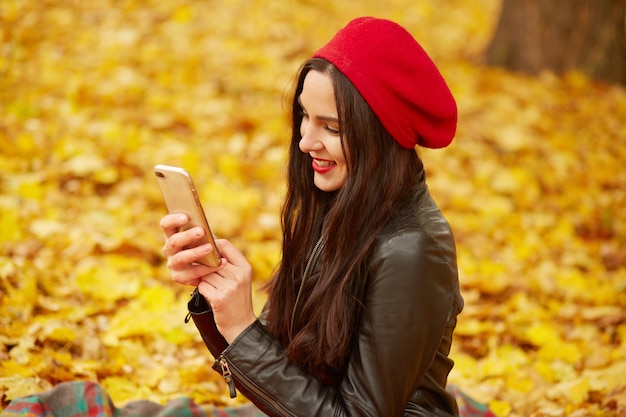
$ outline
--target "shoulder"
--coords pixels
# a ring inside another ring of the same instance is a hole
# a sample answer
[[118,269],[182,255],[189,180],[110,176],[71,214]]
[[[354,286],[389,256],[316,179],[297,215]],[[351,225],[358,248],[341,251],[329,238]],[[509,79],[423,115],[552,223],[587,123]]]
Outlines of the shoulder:
[[436,260],[440,262],[451,262],[456,268],[456,251],[453,233],[448,222],[428,193],[426,188],[416,195],[414,199],[395,216],[381,232],[377,238],[375,258],[400,258],[408,261],[432,256]]
[[401,214],[393,219],[378,236],[372,258],[370,284],[376,288],[380,286],[387,287],[395,287],[412,293],[431,294],[438,294],[444,298],[455,297],[459,289],[455,242],[450,226],[430,197],[426,194],[417,198],[414,206],[409,210],[403,210]]

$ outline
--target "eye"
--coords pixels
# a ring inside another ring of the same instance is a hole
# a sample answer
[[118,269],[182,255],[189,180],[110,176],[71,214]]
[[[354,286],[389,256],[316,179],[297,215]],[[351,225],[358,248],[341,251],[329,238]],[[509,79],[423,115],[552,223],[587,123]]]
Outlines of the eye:
[[324,128],[324,129],[332,135],[337,136],[341,135],[339,130],[334,128],[329,125],[325,125]]

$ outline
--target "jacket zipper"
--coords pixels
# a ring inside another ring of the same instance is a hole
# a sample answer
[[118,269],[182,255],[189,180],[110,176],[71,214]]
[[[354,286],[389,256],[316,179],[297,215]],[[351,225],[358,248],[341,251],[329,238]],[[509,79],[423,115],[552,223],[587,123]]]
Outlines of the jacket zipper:
[[239,382],[247,389],[259,398],[266,404],[274,410],[275,410],[278,415],[288,417],[293,417],[294,415],[290,413],[281,405],[275,400],[269,396],[248,379],[247,379],[243,373],[237,372],[233,373],[228,362],[224,356],[221,354],[218,360],[222,373],[223,377],[229,386],[230,394],[230,398],[235,398],[237,394],[233,376],[236,375]]
[[[237,380],[249,390],[282,416],[293,417],[293,415],[286,410],[275,400],[269,396],[254,384],[242,373],[236,372]],[[293,327],[296,323],[299,309],[297,308],[300,300],[305,280],[310,276],[312,264],[316,261],[322,246],[323,238],[319,238],[307,262],[292,314],[289,338],[292,338]],[[221,354],[217,361],[221,369],[221,373],[229,388],[231,398],[235,398],[237,395],[233,373],[229,364],[224,356]]]
[[306,281],[311,274],[311,269],[312,265],[316,262],[320,251],[323,245],[323,237],[320,237],[317,242],[309,258],[302,278],[297,296],[292,313],[292,315],[289,330],[289,340],[293,340],[293,334],[294,328],[299,318],[299,305],[301,301],[301,297],[305,281]]
[[222,355],[218,361],[220,365],[223,378],[227,383],[229,387],[230,394],[230,398],[235,398],[237,394],[234,382],[230,368],[226,360]]

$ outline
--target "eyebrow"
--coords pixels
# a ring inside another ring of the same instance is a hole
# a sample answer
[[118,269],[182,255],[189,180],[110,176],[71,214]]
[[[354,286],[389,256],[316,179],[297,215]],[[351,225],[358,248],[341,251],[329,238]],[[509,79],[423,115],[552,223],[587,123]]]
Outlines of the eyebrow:
[[[316,116],[316,119],[328,122],[337,123],[339,123],[338,118],[329,116]],[[298,97],[297,101],[300,106],[304,111],[305,109],[301,101],[300,97]]]

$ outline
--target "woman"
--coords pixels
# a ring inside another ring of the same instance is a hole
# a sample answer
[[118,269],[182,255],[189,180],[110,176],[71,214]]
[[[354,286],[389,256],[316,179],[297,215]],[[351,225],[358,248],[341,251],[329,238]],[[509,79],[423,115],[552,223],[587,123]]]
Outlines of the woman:
[[[210,304],[223,347],[210,349],[218,359],[213,367],[239,389],[267,416],[459,416],[456,398],[461,400],[461,415],[494,415],[461,393],[446,390],[446,379],[454,363],[448,358],[455,324],[463,305],[458,285],[455,247],[450,227],[429,195],[422,162],[414,149],[416,145],[435,148],[447,146],[456,132],[456,105],[448,87],[429,57],[405,29],[390,21],[371,18],[354,19],[301,68],[293,97],[293,127],[289,155],[287,196],[282,210],[283,257],[268,289],[270,299],[260,318],[254,316],[251,298],[251,267],[241,253],[226,240],[217,241],[223,264],[213,269],[194,262],[213,249],[210,245],[184,250],[203,230],[176,231],[188,220],[180,215],[166,215],[160,223],[167,240],[163,248],[174,281],[195,286]],[[92,383],[66,383],[40,395],[16,400],[1,414],[5,417],[20,415],[130,415],[173,416],[206,415],[206,411],[185,398],[162,406],[145,401],[131,403],[117,410],[101,387]],[[215,410],[215,415],[252,415],[258,411],[249,407],[235,410]]]
[[163,251],[175,282],[196,286],[213,308],[216,326],[229,344],[218,358],[219,367],[259,409],[269,415],[288,416],[328,415],[343,416],[458,416],[455,398],[446,391],[446,380],[453,363],[448,357],[456,318],[464,305],[459,293],[454,241],[450,228],[428,193],[422,162],[413,148],[417,145],[436,148],[450,144],[456,128],[456,107],[452,95],[432,61],[406,30],[391,21],[363,17],[350,22],[300,70],[293,100],[293,128],[289,154],[287,194],[282,213],[283,258],[269,286],[269,301],[260,320],[254,316],[251,299],[251,268],[241,253],[224,239],[217,243],[224,260],[218,269],[193,262],[213,249],[210,245],[183,251],[202,231],[176,232],[187,220],[179,215],[166,215],[160,223],[167,238]]

